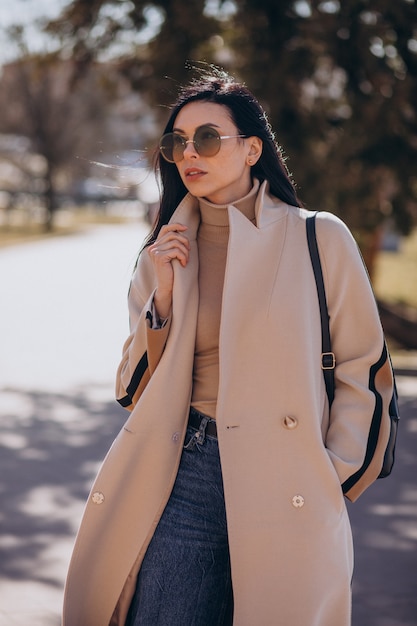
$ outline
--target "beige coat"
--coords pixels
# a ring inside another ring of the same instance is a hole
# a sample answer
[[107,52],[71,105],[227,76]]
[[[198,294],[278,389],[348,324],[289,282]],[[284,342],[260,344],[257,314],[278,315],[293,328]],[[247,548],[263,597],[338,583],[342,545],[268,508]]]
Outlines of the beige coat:
[[[350,622],[350,586],[353,564],[351,534],[341,485],[353,501],[378,477],[389,432],[388,404],[392,394],[392,374],[384,349],[383,335],[373,295],[353,238],[339,219],[325,212],[317,215],[317,233],[328,298],[333,346],[336,356],[336,394],[330,418],[321,368],[321,336],[317,295],[306,241],[305,210],[291,207],[267,195],[265,183],[258,194],[255,226],[234,207],[229,206],[230,234],[223,298],[219,349],[220,371],[217,416],[219,444],[224,482],[235,605],[234,626],[347,626]],[[149,256],[142,253],[133,281],[129,297],[132,333],[125,344],[117,382],[118,399],[132,412],[104,460],[88,500],[69,569],[64,604],[64,626],[92,626],[123,625],[140,563],[172,489],[178,467],[190,401],[198,296],[198,254],[195,240],[200,216],[195,199],[187,195],[171,219],[187,225],[191,244],[190,261],[185,269],[175,262],[172,322],[164,352],[148,362],[150,334],[147,319],[155,286]]]

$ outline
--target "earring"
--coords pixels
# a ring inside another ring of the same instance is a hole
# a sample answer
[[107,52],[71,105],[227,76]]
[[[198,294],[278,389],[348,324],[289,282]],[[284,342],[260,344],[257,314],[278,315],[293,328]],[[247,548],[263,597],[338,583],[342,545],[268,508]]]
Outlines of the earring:
[[248,165],[252,165],[252,160],[250,159],[247,161]]

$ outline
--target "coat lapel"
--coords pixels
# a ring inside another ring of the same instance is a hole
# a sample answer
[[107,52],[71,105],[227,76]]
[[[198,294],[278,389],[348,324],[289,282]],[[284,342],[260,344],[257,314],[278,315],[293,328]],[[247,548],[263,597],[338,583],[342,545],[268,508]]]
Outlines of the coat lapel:
[[256,226],[234,207],[229,207],[229,215],[230,231],[227,262],[223,295],[221,339],[230,336],[240,309],[244,302],[245,310],[241,316],[246,319],[253,314],[259,315],[261,302],[264,315],[268,312],[272,293],[276,280],[286,235],[287,223],[288,205],[266,195],[266,182],[261,187],[256,204]]
[[190,372],[191,377],[198,309],[198,261],[197,234],[200,218],[197,200],[188,193],[172,216],[170,223],[179,223],[186,225],[188,229],[185,233],[189,240],[191,245],[189,261],[186,267],[182,267],[178,261],[173,261],[174,277],[172,323],[169,341],[177,345],[177,354],[182,356],[188,363],[177,363],[186,367]]

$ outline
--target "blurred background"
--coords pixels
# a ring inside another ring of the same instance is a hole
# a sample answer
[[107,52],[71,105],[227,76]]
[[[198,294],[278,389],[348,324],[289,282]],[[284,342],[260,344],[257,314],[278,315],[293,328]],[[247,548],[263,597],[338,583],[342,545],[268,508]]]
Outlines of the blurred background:
[[158,188],[151,168],[155,146],[179,85],[191,79],[194,67],[213,62],[247,83],[266,109],[306,208],[332,211],[347,223],[359,244],[373,284],[402,393],[403,439],[399,450],[397,478],[379,481],[373,493],[351,513],[359,550],[354,626],[408,626],[417,623],[417,590],[415,582],[417,527],[417,356],[417,5],[413,0],[0,0],[0,495],[2,499],[0,546],[0,624],[57,625],[64,578],[74,537],[91,480],[124,417],[113,401],[113,381],[127,327],[126,295],[135,258],[158,206]]
[[0,10],[0,239],[3,244],[15,236],[72,227],[91,219],[129,219],[153,214],[159,196],[152,175],[148,175],[154,148],[166,114],[165,106],[175,100],[178,84],[191,79],[190,66],[203,62],[218,64],[248,84],[267,110],[297,184],[299,195],[308,208],[333,211],[344,219],[356,236],[381,303],[381,312],[394,339],[404,348],[417,348],[414,326],[417,291],[415,281],[417,202],[416,154],[417,150],[417,21],[415,0],[324,0],[320,1],[300,0],[145,0],[38,0],[1,1]]

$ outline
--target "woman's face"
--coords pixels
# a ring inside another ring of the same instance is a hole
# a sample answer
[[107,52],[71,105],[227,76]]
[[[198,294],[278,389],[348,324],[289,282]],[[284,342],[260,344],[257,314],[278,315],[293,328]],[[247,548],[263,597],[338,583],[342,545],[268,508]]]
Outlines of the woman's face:
[[[192,142],[187,143],[182,160],[176,163],[180,176],[186,188],[193,196],[205,198],[214,204],[226,204],[231,203],[246,195],[252,187],[251,174],[251,167],[258,159],[262,150],[262,142],[258,137],[240,138],[233,137],[221,140],[220,150],[216,155],[209,157],[199,155]],[[206,102],[192,102],[182,108],[175,119],[173,132],[183,135],[185,139],[192,139],[197,129],[203,126],[210,126],[217,130],[220,136],[234,136],[240,134],[231,118],[228,108],[222,105]]]

